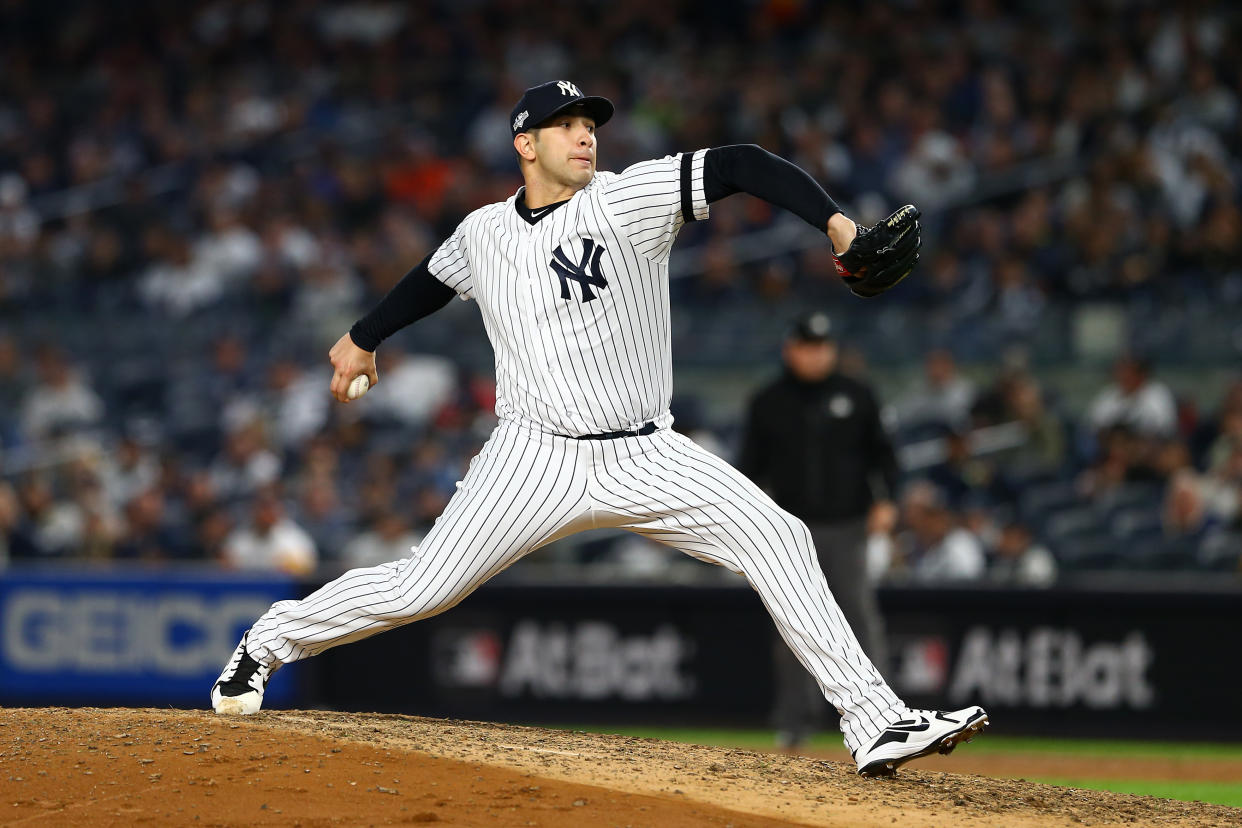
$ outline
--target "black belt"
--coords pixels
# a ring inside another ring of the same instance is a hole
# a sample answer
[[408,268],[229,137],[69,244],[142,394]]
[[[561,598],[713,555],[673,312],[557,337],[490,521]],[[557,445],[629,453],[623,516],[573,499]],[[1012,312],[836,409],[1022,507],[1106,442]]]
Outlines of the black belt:
[[651,434],[659,429],[654,422],[650,421],[645,424],[635,431],[616,431],[576,436],[572,439],[585,440],[607,440],[626,437],[643,436]]

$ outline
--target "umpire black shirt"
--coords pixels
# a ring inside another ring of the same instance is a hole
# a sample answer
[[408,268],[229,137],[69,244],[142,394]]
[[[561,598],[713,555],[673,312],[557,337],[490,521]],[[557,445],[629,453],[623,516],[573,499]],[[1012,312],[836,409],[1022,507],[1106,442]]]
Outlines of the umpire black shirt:
[[879,407],[868,386],[836,372],[816,383],[802,382],[788,372],[780,379],[759,391],[751,400],[738,467],[783,508],[808,522],[837,522],[864,516],[874,502],[876,484],[883,486],[882,498],[895,496],[898,472],[894,451],[880,418]]

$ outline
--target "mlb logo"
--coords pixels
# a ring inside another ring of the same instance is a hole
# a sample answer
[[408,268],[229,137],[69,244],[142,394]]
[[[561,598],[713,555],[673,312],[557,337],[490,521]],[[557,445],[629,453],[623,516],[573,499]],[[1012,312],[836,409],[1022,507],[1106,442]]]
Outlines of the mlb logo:
[[438,630],[432,641],[433,674],[437,683],[443,688],[456,689],[480,689],[491,688],[496,685],[501,668],[503,646],[499,634],[490,629],[459,629]]
[[949,674],[949,650],[945,639],[939,635],[905,639],[897,650],[897,664],[893,675],[895,687],[904,695],[924,695],[940,693],[946,686]]

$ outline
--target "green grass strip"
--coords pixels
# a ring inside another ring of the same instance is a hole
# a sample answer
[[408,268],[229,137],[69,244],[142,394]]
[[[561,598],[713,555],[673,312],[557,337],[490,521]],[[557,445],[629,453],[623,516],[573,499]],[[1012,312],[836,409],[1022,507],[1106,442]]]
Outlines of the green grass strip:
[[[1242,761],[1242,744],[1188,743],[1111,740],[1081,740],[985,735],[970,745],[971,753],[1018,755],[1028,754],[1057,755],[1092,758],[1134,758]],[[1032,781],[1063,786],[1151,796],[1190,802],[1196,801],[1242,808],[1242,783],[1163,780],[1102,779],[1028,777]],[[757,750],[772,750],[776,744],[771,730],[654,727],[574,726],[563,728],[588,732],[605,733],[694,744]],[[808,750],[844,751],[840,735],[827,731],[815,735],[803,748]]]
[[1229,743],[1177,742],[1161,742],[1118,740],[1084,740],[1005,736],[988,733],[971,745],[972,752],[1018,754],[1032,753],[1065,755],[1095,758],[1119,758],[1184,759],[1242,761],[1242,744]]
[[1196,801],[1242,808],[1242,783],[1219,782],[1087,779],[1048,777],[1031,777],[1030,781],[1045,783],[1060,786],[1151,796],[1189,802]]
[[[1083,740],[1006,736],[988,732],[970,744],[971,754],[1048,754],[1098,758],[1132,758],[1222,760],[1242,761],[1242,744],[1183,742],[1163,742],[1112,740]],[[696,744],[770,751],[775,747],[774,731],[759,729],[722,729],[700,728],[588,726],[575,725],[562,728],[590,732],[607,733]],[[843,749],[842,736],[834,731],[825,731],[817,734],[803,746],[808,749],[819,750]]]

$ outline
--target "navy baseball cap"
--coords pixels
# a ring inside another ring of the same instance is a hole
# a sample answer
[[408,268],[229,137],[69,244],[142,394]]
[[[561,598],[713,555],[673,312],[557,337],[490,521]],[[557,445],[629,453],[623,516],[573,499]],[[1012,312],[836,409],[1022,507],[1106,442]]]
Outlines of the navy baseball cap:
[[574,83],[563,80],[549,82],[527,89],[511,113],[511,128],[514,136],[531,128],[572,106],[582,105],[598,127],[607,122],[614,114],[614,106],[608,99],[597,96],[585,96]]
[[789,334],[789,339],[807,342],[821,342],[830,341],[835,339],[832,322],[826,313],[819,311],[813,311],[803,315],[796,320]]

